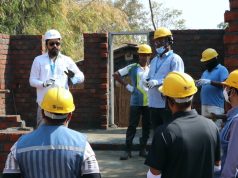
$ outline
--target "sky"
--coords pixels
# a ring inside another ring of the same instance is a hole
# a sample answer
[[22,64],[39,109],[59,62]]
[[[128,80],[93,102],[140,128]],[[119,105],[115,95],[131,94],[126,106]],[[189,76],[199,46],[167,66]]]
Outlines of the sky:
[[[182,18],[186,20],[185,26],[189,29],[216,29],[218,24],[222,22],[224,22],[224,14],[226,10],[230,10],[229,7],[229,0],[156,0],[159,2],[163,3],[164,7],[172,8],[173,9],[182,10],[183,13]],[[150,7],[149,6],[149,1],[147,0],[142,0],[140,1],[144,3],[146,8]]]

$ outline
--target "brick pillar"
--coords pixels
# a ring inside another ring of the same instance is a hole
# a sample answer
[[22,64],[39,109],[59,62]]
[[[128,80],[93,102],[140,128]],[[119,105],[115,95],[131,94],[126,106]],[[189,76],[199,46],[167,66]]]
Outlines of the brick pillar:
[[233,71],[233,70],[238,68],[238,1],[236,0],[230,0],[230,11],[226,11],[224,15],[225,22],[229,22],[229,26],[226,30],[224,37],[225,53],[225,60],[224,62],[229,71]]
[[8,35],[0,34],[0,115],[2,115],[6,114],[6,110],[7,100],[10,98],[8,93],[9,85],[9,80],[11,77],[9,74],[9,63],[8,58],[9,40],[10,36]]
[[98,128],[103,129],[107,128],[108,124],[108,86],[109,88],[108,81],[108,34],[104,33],[84,33],[84,52],[83,71],[85,76],[85,80],[83,90],[72,90],[74,95],[74,99],[76,104],[76,109],[74,113],[73,118],[70,124],[70,127],[75,128]]

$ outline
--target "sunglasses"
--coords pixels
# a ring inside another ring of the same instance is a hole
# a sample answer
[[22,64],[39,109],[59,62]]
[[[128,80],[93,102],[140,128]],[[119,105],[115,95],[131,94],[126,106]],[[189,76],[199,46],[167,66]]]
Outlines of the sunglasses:
[[49,46],[56,46],[54,45],[59,46],[62,44],[59,42],[49,42]]

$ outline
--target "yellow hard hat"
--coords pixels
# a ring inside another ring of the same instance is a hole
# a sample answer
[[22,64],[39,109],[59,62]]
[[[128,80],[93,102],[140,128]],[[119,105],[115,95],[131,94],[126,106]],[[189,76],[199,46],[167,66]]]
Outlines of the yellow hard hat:
[[197,92],[197,88],[193,79],[191,76],[185,73],[179,72],[170,72],[165,78],[162,86],[159,87],[159,90],[163,95],[174,98],[184,98],[192,95],[196,93]]
[[218,54],[216,50],[211,48],[209,48],[205,50],[202,52],[202,59],[199,61],[204,62],[205,62],[210,60],[218,56]]
[[154,33],[154,39],[160,38],[161,37],[172,36],[172,34],[170,30],[164,27],[161,27],[157,29],[156,30]]
[[43,100],[41,104],[41,108],[46,111],[51,113],[55,113],[64,114],[69,113],[75,110],[75,106],[73,101],[73,97],[71,93],[69,91],[64,88],[58,87],[54,87],[56,88],[50,88],[44,96]]
[[235,70],[231,72],[226,80],[223,82],[222,83],[228,86],[233,87],[237,89],[238,89],[238,70]]
[[152,50],[150,46],[146,44],[142,44],[141,46],[140,44],[137,52],[140,53],[147,54],[151,54],[152,52]]

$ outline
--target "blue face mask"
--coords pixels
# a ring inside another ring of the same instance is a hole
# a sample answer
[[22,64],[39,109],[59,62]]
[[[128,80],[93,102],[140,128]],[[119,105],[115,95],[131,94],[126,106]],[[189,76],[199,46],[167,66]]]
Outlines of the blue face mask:
[[160,55],[166,50],[164,46],[160,46],[162,47],[156,48],[156,51],[159,56]]

